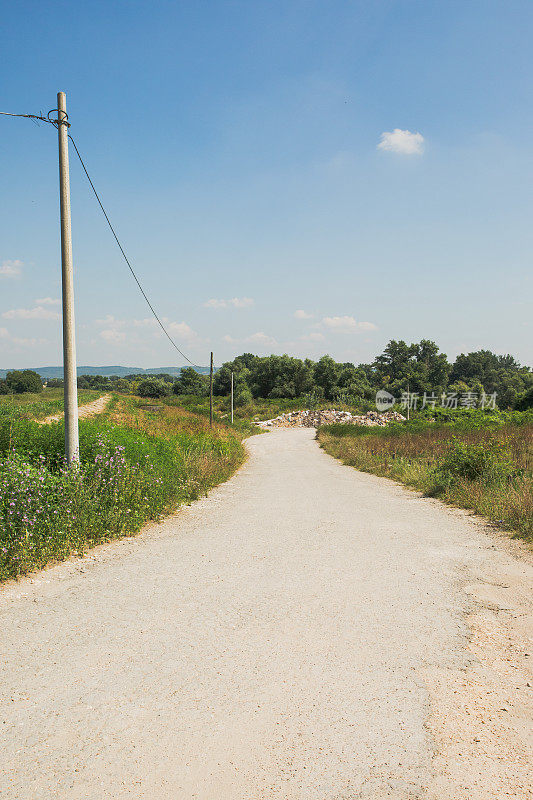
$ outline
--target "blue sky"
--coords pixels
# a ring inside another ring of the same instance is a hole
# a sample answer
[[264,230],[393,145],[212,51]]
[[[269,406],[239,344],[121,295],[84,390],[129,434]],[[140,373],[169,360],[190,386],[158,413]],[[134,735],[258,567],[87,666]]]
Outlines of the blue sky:
[[[72,132],[142,283],[181,348],[197,363],[206,365],[212,348],[217,364],[243,351],[318,357],[326,351],[341,361],[369,362],[391,338],[413,341],[432,337],[449,356],[484,347],[532,363],[531,299],[533,138],[532,71],[533,6],[531,2],[376,0],[364,2],[273,0],[238,2],[8,2],[2,0],[0,111],[40,113],[55,107],[57,90],[66,90]],[[56,132],[52,127],[0,116],[0,367],[61,364],[60,281]],[[178,365],[184,362],[157,330],[109,232],[71,149],[71,184],[79,364]]]

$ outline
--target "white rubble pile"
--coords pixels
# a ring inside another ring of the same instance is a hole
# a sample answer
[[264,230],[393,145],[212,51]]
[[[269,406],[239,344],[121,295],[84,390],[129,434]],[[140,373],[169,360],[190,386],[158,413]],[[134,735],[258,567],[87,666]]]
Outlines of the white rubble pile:
[[362,415],[354,415],[349,412],[331,409],[319,410],[306,410],[287,412],[269,420],[256,422],[261,428],[280,427],[315,427],[336,423],[369,426],[384,426],[393,421],[404,421],[406,417],[395,411],[389,411],[382,413],[375,411],[369,411]]

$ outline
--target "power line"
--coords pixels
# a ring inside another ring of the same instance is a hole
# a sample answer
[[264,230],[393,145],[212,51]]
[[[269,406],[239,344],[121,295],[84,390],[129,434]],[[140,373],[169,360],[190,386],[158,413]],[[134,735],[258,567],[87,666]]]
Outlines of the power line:
[[69,138],[72,142],[83,169],[104,216],[128,267],[150,309],[165,335],[173,346],[187,362],[188,361],[194,368],[203,369],[192,362],[181,350],[176,344],[168,332],[160,319],[146,294],[129,261],[98,194],[75,142],[73,137],[69,134]]
[[0,114],[15,117],[20,117],[25,118],[47,122],[53,124],[51,120],[44,117],[38,115],[26,114],[20,114],[0,111]]
[[[94,194],[110,229],[133,277],[139,289],[151,311],[168,340],[180,355],[190,364],[197,369],[207,369],[195,364],[189,359],[177,345],[168,332],[149,299],[131,265],[98,194],[73,137],[68,133],[68,137],[71,141]],[[54,125],[54,127],[58,127],[58,119],[50,119],[50,115],[58,109],[52,109],[46,117],[30,114],[19,114],[0,111],[0,114],[15,117],[27,118],[32,120],[45,122]],[[70,123],[68,123],[68,115],[64,112],[64,118],[62,123],[70,127]]]

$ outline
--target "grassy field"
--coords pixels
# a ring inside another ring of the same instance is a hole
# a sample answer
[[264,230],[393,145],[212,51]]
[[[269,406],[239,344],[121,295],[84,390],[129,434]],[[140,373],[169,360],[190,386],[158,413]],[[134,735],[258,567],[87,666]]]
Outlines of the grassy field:
[[321,428],[317,435],[320,444],[329,453],[349,465],[361,470],[394,479],[444,501],[474,512],[528,540],[533,540],[533,414],[525,412],[489,417],[476,413],[442,424],[422,420],[380,428],[364,428],[336,425]]
[[[137,531],[147,521],[159,518],[183,503],[194,500],[231,475],[244,460],[243,434],[220,423],[210,429],[206,418],[174,405],[132,397],[115,395],[103,415],[80,421],[80,468],[67,469],[63,460],[64,433],[63,422],[40,426],[32,417],[32,401],[18,405],[0,403],[0,580],[13,578],[73,554],[81,554],[94,545]],[[92,391],[86,401],[102,393]],[[37,415],[46,416],[39,404]]]
[[[12,395],[0,395],[0,410],[4,407],[9,407],[16,408],[29,419],[34,419],[38,420],[63,411],[64,406],[63,401],[63,388],[49,389],[45,387],[41,393],[37,394],[31,393],[27,393]],[[106,392],[99,390],[78,390],[78,405],[83,405],[102,396]]]

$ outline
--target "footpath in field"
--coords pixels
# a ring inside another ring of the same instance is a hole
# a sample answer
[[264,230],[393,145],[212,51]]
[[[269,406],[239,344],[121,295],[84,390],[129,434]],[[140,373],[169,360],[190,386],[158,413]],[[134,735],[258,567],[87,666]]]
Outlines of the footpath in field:
[[67,562],[0,589],[3,630],[0,674],[3,747],[0,757],[2,792],[6,800],[145,798],[152,800],[416,800],[500,800],[504,797],[529,799],[527,730],[531,712],[531,650],[526,643],[532,573],[523,548],[487,531],[480,522],[386,480],[345,467],[318,448],[313,429],[277,430],[248,440],[250,459],[233,478],[200,501],[139,535],[100,547],[81,560]]
[[[105,394],[93,401],[79,407],[78,410],[78,415],[79,419],[89,418],[103,412],[111,399],[111,394]],[[60,420],[64,417],[64,412],[59,412],[59,413],[51,415],[40,421],[39,424],[49,424]]]

